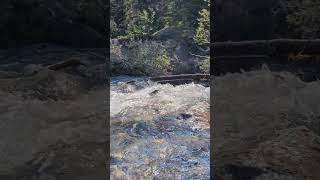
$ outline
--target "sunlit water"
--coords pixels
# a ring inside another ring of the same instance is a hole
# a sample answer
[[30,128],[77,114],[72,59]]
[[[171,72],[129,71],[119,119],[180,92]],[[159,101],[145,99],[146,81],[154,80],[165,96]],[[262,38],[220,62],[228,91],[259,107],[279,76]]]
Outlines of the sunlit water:
[[150,82],[140,80],[134,84],[123,84],[124,81],[132,80],[132,77],[122,76],[112,78],[111,87],[111,103],[110,108],[111,120],[110,124],[111,128],[110,134],[111,138],[111,179],[209,179],[209,151],[210,142],[209,112],[210,89],[201,85],[193,84],[174,86],[167,84],[162,85]]

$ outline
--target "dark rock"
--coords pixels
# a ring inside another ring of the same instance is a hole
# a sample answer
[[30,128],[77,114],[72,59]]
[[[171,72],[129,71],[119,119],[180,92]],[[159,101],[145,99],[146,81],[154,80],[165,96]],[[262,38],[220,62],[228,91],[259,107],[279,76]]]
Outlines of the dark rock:
[[151,95],[155,95],[159,93],[159,90],[155,90],[150,93],[148,94]]
[[149,124],[148,124],[145,122],[132,122],[128,124],[129,125],[125,128],[127,131],[127,133],[131,136],[135,136],[133,137],[140,136],[154,136],[158,134],[159,132]]
[[135,85],[136,81],[135,80],[132,80],[125,82],[126,84]]
[[190,118],[193,116],[191,114],[181,113],[178,117],[178,119],[179,119],[185,120]]

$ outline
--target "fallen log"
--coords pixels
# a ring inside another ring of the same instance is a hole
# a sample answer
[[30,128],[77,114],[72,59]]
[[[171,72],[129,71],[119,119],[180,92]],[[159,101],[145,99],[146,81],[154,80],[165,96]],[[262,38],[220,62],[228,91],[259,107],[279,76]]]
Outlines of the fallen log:
[[210,83],[209,79],[196,80],[192,79],[174,79],[172,80],[165,80],[157,81],[157,83],[162,84],[170,84],[176,86],[174,85],[190,84],[190,83],[201,84],[204,86],[208,87],[209,85],[209,81]]
[[154,81],[158,82],[156,81],[172,80],[186,79],[197,80],[206,79],[210,79],[210,75],[208,74],[182,74],[178,75],[171,75],[155,77],[151,77],[150,80],[152,81]]
[[273,56],[276,55],[281,55],[293,53],[296,54],[300,53],[301,54],[316,54],[316,55],[320,54],[320,39],[311,40],[303,39],[273,39],[271,40],[260,40],[246,41],[234,42],[230,41],[226,42],[220,42],[212,43],[211,46],[214,56],[229,55],[242,55],[246,54],[267,55]]
[[186,84],[194,82],[193,81],[193,79],[175,79],[171,80],[163,80],[157,81],[157,83],[162,84],[166,84],[168,83],[174,85]]

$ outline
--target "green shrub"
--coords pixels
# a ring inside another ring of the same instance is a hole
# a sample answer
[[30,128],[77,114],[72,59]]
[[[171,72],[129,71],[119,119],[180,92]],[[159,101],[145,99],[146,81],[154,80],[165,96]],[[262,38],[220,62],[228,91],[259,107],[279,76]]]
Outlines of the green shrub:
[[139,43],[141,42],[132,42],[129,46],[127,63],[129,63],[132,68],[138,70],[144,74],[147,75],[151,76],[165,74],[170,64],[170,59],[167,52],[165,48],[162,47],[159,43],[151,42]]
[[197,44],[200,44],[209,43],[210,39],[210,14],[208,10],[207,9],[203,9],[199,12],[200,18],[198,20],[198,26],[196,30],[196,35],[195,33],[194,39]]
[[210,73],[210,58],[209,56],[205,58],[201,60],[200,60],[199,64],[199,68],[201,72],[206,73]]

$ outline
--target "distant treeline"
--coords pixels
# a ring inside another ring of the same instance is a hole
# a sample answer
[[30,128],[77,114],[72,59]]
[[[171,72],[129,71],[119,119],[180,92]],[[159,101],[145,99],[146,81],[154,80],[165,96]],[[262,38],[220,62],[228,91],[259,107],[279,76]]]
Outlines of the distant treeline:
[[111,18],[110,22],[111,32],[111,38],[115,38],[121,36],[138,39],[147,38],[158,31],[166,27],[174,27],[180,30],[180,33],[186,37],[198,37],[199,40],[204,40],[204,36],[209,36],[209,0],[190,0],[186,1],[176,0],[111,0]]

